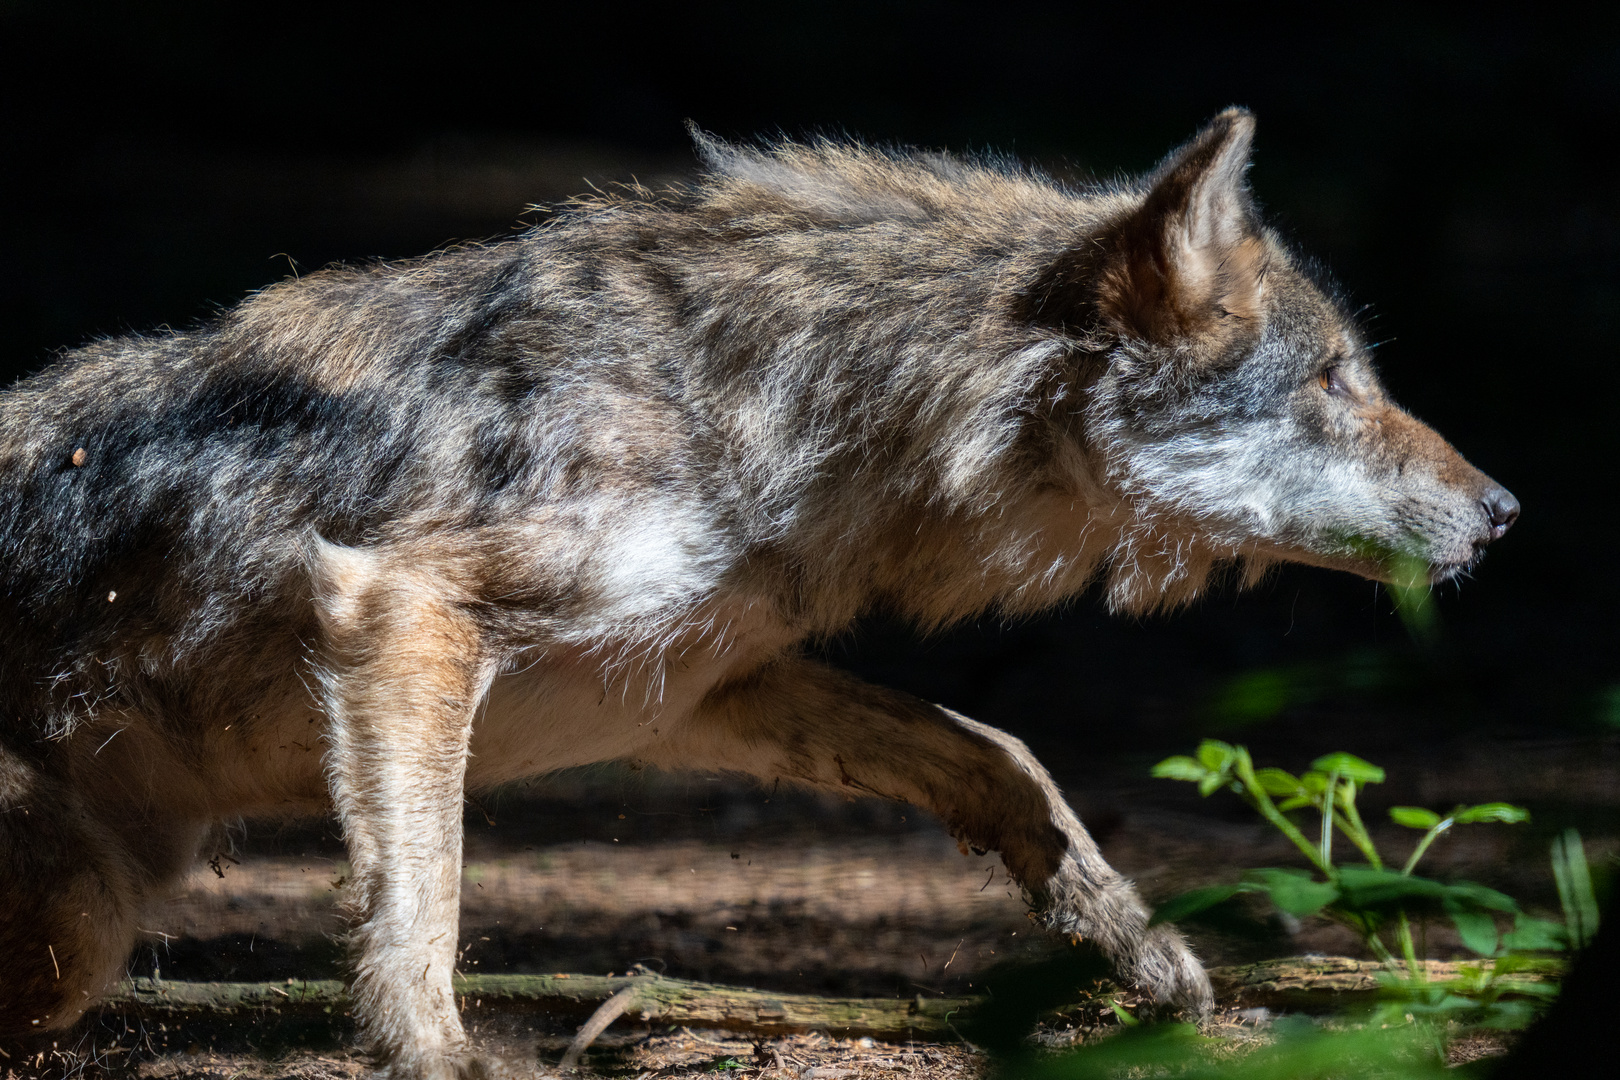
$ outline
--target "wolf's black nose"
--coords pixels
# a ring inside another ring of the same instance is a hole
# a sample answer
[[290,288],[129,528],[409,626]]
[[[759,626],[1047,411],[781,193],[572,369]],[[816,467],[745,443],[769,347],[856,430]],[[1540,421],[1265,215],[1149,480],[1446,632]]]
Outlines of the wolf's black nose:
[[1488,490],[1482,497],[1481,502],[1490,526],[1490,540],[1499,539],[1516,520],[1520,511],[1520,504],[1512,494],[1499,485]]

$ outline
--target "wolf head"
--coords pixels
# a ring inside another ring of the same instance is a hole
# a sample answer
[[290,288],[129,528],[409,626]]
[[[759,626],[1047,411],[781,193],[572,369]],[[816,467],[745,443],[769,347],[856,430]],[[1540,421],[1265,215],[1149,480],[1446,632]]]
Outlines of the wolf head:
[[[1468,568],[1517,518],[1517,500],[1384,394],[1360,331],[1344,305],[1260,219],[1245,183],[1255,122],[1246,111],[1227,111],[1135,185],[1067,188],[1008,163],[818,141],[738,148],[695,134],[710,171],[687,212],[705,227],[685,263],[659,254],[661,272],[691,279],[695,360],[726,412],[752,402],[735,430],[773,537],[836,580],[874,580],[896,608],[939,624],[992,604],[1013,612],[1043,608],[1105,576],[1110,606],[1136,613],[1192,600],[1218,564],[1240,562],[1251,576],[1284,559],[1337,568],[1402,585],[1442,581]],[[886,539],[856,544],[853,520]],[[873,571],[871,550],[892,552]]]
[[[1257,568],[1284,559],[1346,569],[1380,580],[1445,580],[1469,568],[1518,516],[1519,504],[1507,490],[1464,460],[1441,436],[1393,403],[1379,383],[1366,344],[1346,309],[1259,220],[1244,180],[1255,123],[1249,113],[1227,110],[1144,179],[1135,199],[1113,223],[1051,267],[1036,294],[1041,317],[1073,325],[1082,321],[1104,340],[1106,361],[1093,385],[1081,434],[1090,460],[1104,462],[1099,479],[1121,497],[1141,530],[1161,537],[1196,536],[1219,558],[1236,554]],[[1116,580],[1116,606],[1140,607],[1144,599]]]

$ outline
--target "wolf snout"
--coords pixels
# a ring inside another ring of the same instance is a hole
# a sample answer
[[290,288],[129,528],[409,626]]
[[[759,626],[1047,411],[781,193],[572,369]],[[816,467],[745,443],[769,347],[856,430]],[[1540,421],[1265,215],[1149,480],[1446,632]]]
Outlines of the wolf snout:
[[1511,493],[1499,485],[1492,485],[1480,499],[1488,524],[1488,542],[1498,539],[1514,524],[1520,514],[1520,503]]

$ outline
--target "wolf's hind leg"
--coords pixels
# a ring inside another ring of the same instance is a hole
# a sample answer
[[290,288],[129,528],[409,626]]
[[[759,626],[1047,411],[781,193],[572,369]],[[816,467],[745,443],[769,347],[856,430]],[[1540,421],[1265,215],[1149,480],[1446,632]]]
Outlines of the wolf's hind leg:
[[478,629],[457,603],[454,589],[431,573],[369,552],[322,544],[311,560],[318,610],[326,640],[320,679],[330,726],[329,779],[352,863],[348,905],[355,924],[350,941],[355,967],[352,991],[363,1041],[386,1077],[445,1078],[466,1074],[472,1067],[452,991],[452,973],[457,943],[461,870],[463,785],[473,715],[493,675]]
[[[6,1040],[68,1027],[120,977],[135,942],[140,913],[151,894],[175,880],[179,867],[192,853],[198,830],[134,820],[138,815],[126,812],[111,823],[97,816],[98,807],[79,789],[0,748],[0,1047]],[[180,852],[173,865],[155,866],[152,853]]]
[[1091,940],[1109,957],[1122,977],[1150,992],[1157,1001],[1202,1014],[1213,1006],[1209,980],[1178,934],[1168,926],[1148,927],[1149,913],[1130,883],[1105,863],[1097,847],[1042,766],[1015,737],[947,710],[807,661],[785,660],[715,692],[653,762],[670,768],[728,768],[768,779],[779,777],[834,790],[863,793],[913,803],[939,815],[959,838],[981,849],[997,850],[1047,926],[1058,932]]

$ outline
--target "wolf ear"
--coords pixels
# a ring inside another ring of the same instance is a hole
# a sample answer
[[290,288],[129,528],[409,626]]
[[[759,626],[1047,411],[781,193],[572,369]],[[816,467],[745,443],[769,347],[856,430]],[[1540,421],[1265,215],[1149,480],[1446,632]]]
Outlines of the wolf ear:
[[1185,146],[1172,153],[1145,179],[1146,194],[1141,204],[1096,243],[1079,246],[1070,255],[1087,265],[1054,266],[1046,285],[1061,290],[1064,277],[1073,287],[1089,279],[1091,295],[1084,301],[1098,320],[1118,334],[1170,347],[1188,358],[1217,358],[1240,339],[1259,332],[1265,252],[1245,178],[1255,121],[1248,111],[1234,108],[1220,114]]

